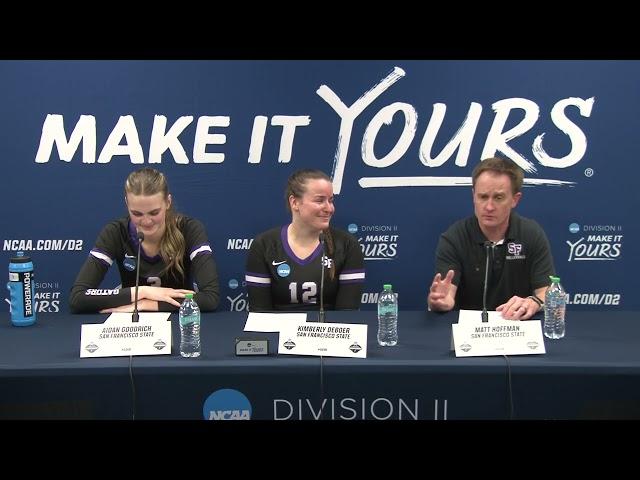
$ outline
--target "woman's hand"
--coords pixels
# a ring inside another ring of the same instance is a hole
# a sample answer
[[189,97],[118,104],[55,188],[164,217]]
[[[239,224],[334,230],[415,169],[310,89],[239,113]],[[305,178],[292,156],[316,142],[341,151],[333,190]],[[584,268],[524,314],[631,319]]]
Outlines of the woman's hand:
[[[153,300],[145,299],[139,299],[138,304],[138,311],[158,311],[158,302]],[[131,303],[126,305],[100,310],[100,313],[115,313],[119,312],[124,313],[130,313],[134,311],[135,304]]]
[[[194,291],[185,289],[177,289],[161,287],[147,286],[140,286],[138,293],[138,300],[140,303],[140,299],[146,299],[153,300],[157,302],[165,302],[173,305],[179,307],[182,301],[185,297],[187,293],[195,293]],[[135,292],[135,288],[131,288],[132,302],[134,301]]]

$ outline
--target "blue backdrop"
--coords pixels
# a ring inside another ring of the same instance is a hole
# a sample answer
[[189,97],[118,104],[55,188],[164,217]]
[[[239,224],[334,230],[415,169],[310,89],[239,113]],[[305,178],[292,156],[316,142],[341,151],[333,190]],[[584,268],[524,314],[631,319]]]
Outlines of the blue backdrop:
[[[67,311],[69,288],[103,224],[125,213],[122,184],[130,171],[147,164],[167,173],[176,208],[205,222],[218,266],[221,285],[220,310],[245,310],[244,263],[251,240],[259,232],[289,220],[282,193],[289,173],[303,167],[318,167],[333,176],[337,202],[333,224],[351,232],[359,239],[366,257],[367,278],[362,308],[371,310],[383,283],[392,282],[404,309],[426,309],[426,293],[433,275],[435,248],[440,234],[456,219],[473,214],[469,174],[480,159],[500,153],[517,161],[527,172],[523,198],[517,209],[522,215],[536,218],[548,233],[558,271],[574,309],[639,309],[640,298],[634,295],[638,229],[635,213],[640,207],[635,183],[639,176],[640,61],[448,61],[0,61],[0,157],[2,162],[0,227],[5,264],[16,249],[28,250],[35,261],[38,311]],[[111,288],[120,282],[114,268],[104,284]]]

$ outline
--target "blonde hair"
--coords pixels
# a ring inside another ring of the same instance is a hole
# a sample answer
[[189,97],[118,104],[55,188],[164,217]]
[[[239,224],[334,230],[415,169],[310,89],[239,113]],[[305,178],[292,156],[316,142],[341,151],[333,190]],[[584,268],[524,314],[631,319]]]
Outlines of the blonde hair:
[[[160,254],[166,266],[160,274],[170,271],[174,276],[184,278],[185,275],[183,261],[186,247],[184,236],[178,227],[179,222],[182,220],[182,215],[175,212],[171,204],[166,212],[165,219],[165,230],[160,242]],[[151,196],[161,192],[166,201],[169,195],[169,190],[168,183],[164,174],[152,168],[146,167],[131,173],[127,178],[125,184],[125,195],[130,194],[134,195]]]

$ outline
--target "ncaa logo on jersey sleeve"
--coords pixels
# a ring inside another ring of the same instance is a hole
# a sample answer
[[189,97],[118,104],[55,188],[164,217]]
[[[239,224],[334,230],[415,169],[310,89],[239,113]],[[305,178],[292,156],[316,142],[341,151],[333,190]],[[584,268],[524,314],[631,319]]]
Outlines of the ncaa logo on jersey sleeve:
[[135,257],[133,258],[129,257],[125,255],[125,257],[123,261],[123,267],[129,271],[134,271],[136,267],[136,261]]
[[284,278],[285,277],[289,276],[291,272],[291,267],[287,264],[286,263],[279,265],[277,268],[277,272],[279,276]]

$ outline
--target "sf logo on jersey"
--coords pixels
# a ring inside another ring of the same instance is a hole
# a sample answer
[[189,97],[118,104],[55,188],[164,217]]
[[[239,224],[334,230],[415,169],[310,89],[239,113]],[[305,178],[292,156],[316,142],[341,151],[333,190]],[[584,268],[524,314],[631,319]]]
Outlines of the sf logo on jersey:
[[325,268],[329,268],[328,269],[332,268],[332,259],[327,257],[328,256],[323,256],[322,259],[322,263],[324,264]]

